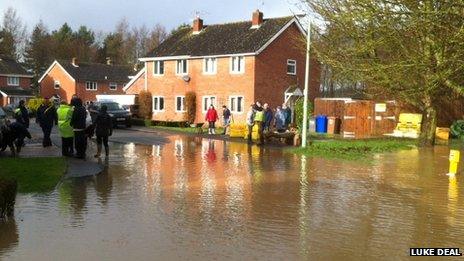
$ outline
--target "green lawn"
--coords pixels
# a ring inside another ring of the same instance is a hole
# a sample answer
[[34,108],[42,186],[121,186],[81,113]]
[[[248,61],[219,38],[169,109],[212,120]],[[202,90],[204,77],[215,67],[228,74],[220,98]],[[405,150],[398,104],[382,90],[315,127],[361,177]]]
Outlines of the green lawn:
[[[197,133],[197,129],[196,128],[186,127],[183,128],[179,127],[175,127],[157,126],[151,126],[151,128],[162,130],[175,131],[187,133],[195,134]],[[222,134],[224,129],[221,127],[217,127],[216,130],[216,134]],[[203,133],[206,133],[207,135],[208,129],[203,128]]]
[[385,138],[381,139],[350,140],[320,140],[314,141],[306,148],[295,148],[287,150],[290,152],[294,152],[311,156],[319,156],[328,158],[357,159],[369,159],[369,156],[378,153],[390,152],[394,151],[414,148],[417,144],[417,140],[390,138]]
[[17,180],[18,184],[18,192],[23,193],[39,193],[48,192],[54,189],[55,186],[65,173],[67,165],[64,158],[0,158],[0,178],[13,179]]

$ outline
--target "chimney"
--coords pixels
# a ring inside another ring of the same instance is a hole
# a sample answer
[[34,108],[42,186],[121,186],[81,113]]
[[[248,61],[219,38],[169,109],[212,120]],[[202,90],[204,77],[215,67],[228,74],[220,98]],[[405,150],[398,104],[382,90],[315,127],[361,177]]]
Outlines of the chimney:
[[193,34],[198,34],[202,31],[203,27],[203,20],[198,16],[197,16],[194,21],[193,24]]
[[259,28],[263,22],[263,13],[261,11],[257,10],[254,13],[253,11],[252,22],[252,28]]
[[112,61],[110,57],[106,57],[106,64],[108,65],[112,65]]
[[72,60],[72,65],[76,67],[80,66],[78,65],[78,61],[77,57],[73,57]]

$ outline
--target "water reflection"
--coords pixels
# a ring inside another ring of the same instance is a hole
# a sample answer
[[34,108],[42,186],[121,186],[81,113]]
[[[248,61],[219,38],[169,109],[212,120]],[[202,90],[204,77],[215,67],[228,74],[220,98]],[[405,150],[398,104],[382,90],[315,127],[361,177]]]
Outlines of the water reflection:
[[[196,260],[211,259],[264,259],[268,260],[313,259],[343,259],[347,256],[364,259],[382,256],[406,258],[410,246],[448,246],[463,247],[464,225],[462,182],[459,178],[449,179],[445,175],[448,150],[440,148],[406,151],[378,156],[372,164],[307,157],[293,154],[285,154],[280,150],[200,138],[172,136],[167,143],[152,146],[120,145],[113,150],[124,152],[110,158],[106,172],[100,176],[64,182],[55,193],[44,199],[34,198],[33,203],[25,204],[18,201],[17,212],[30,220],[34,215],[47,217],[32,220],[35,230],[26,230],[27,226],[19,225],[19,234],[25,244],[8,250],[12,256],[21,252],[21,259],[47,259],[34,256],[38,247],[33,245],[43,237],[51,238],[49,244],[57,244],[72,254],[81,254],[69,246],[84,244],[88,250],[83,258],[104,260],[151,259],[155,256],[163,260],[182,259]],[[59,251],[53,249],[45,256],[49,259],[60,258]]]
[[12,250],[14,250],[17,245],[19,241],[19,237],[17,225],[14,218],[11,218],[7,220],[0,220],[0,258],[2,254],[2,253],[6,253]]

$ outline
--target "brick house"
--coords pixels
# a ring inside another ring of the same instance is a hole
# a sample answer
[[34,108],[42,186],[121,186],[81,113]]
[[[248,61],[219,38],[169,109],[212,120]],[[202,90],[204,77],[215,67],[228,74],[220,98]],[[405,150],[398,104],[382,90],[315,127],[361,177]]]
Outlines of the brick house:
[[96,101],[96,95],[105,94],[124,94],[123,88],[129,81],[134,72],[131,67],[119,65],[113,65],[109,59],[106,64],[90,63],[78,63],[77,59],[73,57],[72,61],[61,61],[55,60],[39,80],[40,90],[41,97],[50,97],[55,96],[60,98],[69,102],[74,94],[81,98],[85,102]]
[[31,86],[33,75],[27,72],[19,63],[12,59],[7,57],[0,57],[0,107],[5,106],[11,104],[18,104],[20,100],[28,100],[34,96],[32,91]]
[[[306,34],[296,17],[288,17],[263,19],[263,14],[259,10],[253,13],[252,20],[248,21],[205,26],[201,18],[194,19],[193,26],[179,29],[144,58],[140,59],[146,65],[124,88],[127,94],[136,94],[143,90],[151,91],[153,98],[153,120],[164,121],[182,121],[186,120],[185,105],[185,94],[191,90],[196,93],[196,122],[203,122],[208,105],[212,104],[219,108],[226,104],[231,110],[236,121],[244,121],[249,105],[256,101],[267,102],[273,109],[295,95],[301,95],[304,86],[305,72],[305,46],[303,40]],[[310,98],[313,99],[318,95],[320,78],[320,65],[313,59],[310,69]]]

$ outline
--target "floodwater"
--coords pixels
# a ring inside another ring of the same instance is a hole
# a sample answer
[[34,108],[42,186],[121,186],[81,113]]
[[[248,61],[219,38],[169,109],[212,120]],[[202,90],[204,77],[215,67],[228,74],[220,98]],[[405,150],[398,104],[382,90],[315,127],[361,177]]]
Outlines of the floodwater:
[[18,195],[14,220],[0,224],[0,260],[287,260],[408,259],[409,247],[459,247],[464,251],[464,184],[462,175],[452,180],[446,175],[448,164],[448,147],[405,151],[377,156],[373,162],[365,163],[315,158],[285,153],[278,149],[252,147],[242,144],[187,137],[171,136],[166,144],[152,146],[114,144],[107,171],[96,177],[64,181],[52,193],[39,195]]

